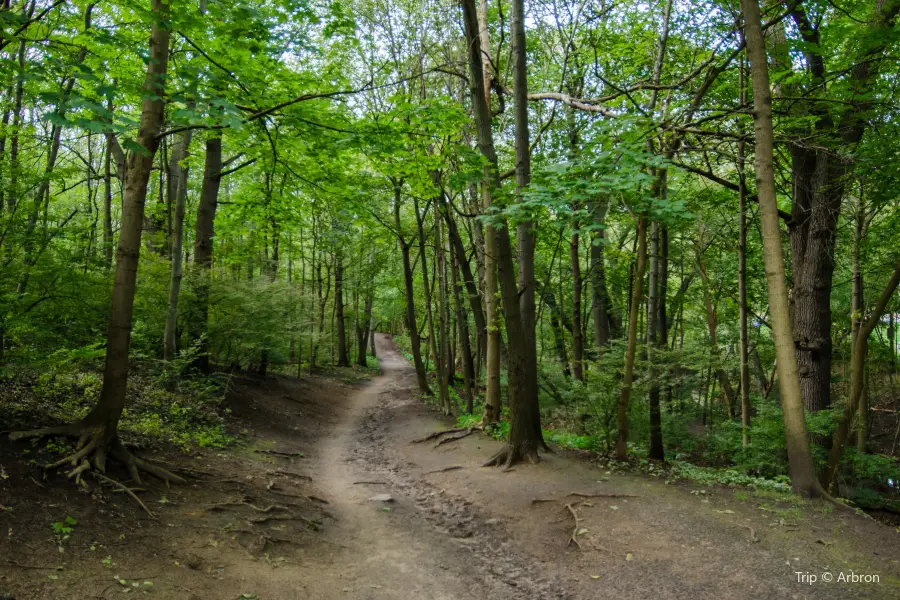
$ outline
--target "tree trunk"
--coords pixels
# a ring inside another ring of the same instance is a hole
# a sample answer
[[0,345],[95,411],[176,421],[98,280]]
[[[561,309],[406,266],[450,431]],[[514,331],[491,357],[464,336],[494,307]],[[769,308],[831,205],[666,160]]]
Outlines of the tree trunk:
[[629,317],[628,334],[622,388],[617,405],[617,423],[616,456],[618,460],[626,460],[628,453],[627,443],[629,430],[628,423],[628,412],[633,382],[634,366],[638,333],[638,320],[643,294],[643,280],[646,268],[647,240],[646,242],[647,216],[641,213],[638,223],[637,241],[636,246],[637,254],[635,271],[629,307]]
[[[540,422],[536,327],[536,286],[534,265],[536,241],[535,225],[530,219],[519,223],[517,228],[518,288],[517,296],[519,301],[524,345],[522,349],[524,365],[523,378],[520,382],[521,409],[531,413],[528,422],[535,430],[527,437],[544,446]],[[515,134],[514,138],[517,193],[522,195],[531,181],[530,156],[530,136],[528,120],[527,66],[524,0],[513,0],[510,6],[510,16]]]
[[[750,442],[749,432],[750,428],[750,382],[749,359],[748,317],[746,269],[747,249],[746,204],[747,199],[744,169],[744,141],[738,141],[739,199],[740,203],[739,228],[739,260],[738,273],[739,285],[740,373],[742,436],[742,445],[746,448]],[[743,60],[740,75],[741,79],[740,92],[742,103],[746,102],[745,95]]]
[[774,177],[774,141],[772,117],[772,101],[765,45],[762,29],[758,0],[741,0],[747,51],[751,65],[756,153],[755,166],[765,267],[772,327],[775,345],[789,463],[789,471],[794,491],[800,495],[815,497],[822,496],[824,491],[817,478],[809,446],[790,314],[779,226],[778,208]]
[[453,252],[454,258],[459,266],[460,271],[468,296],[470,308],[474,319],[478,346],[483,348],[486,344],[486,325],[484,312],[482,308],[481,299],[477,283],[472,272],[456,222],[449,208],[444,211],[443,217],[446,223],[449,240]]
[[[152,11],[154,18],[150,38],[149,55],[137,142],[148,152],[132,152],[128,159],[127,178],[119,239],[108,334],[103,384],[98,402],[83,422],[88,428],[100,432],[104,445],[116,439],[118,423],[125,405],[127,386],[129,351],[137,272],[140,254],[145,201],[153,159],[159,143],[157,136],[163,125],[164,111],[165,83],[168,61],[169,29],[162,25],[168,18],[168,4],[163,0],[152,0]],[[105,457],[97,467],[102,470]]]
[[698,225],[699,233],[697,255],[698,269],[703,285],[703,298],[710,345],[711,361],[714,366],[716,374],[724,400],[729,418],[733,418],[735,394],[727,372],[721,365],[721,353],[718,342],[718,326],[717,307],[713,302],[707,268],[703,258],[703,249],[705,245],[705,228],[698,214]]
[[462,287],[459,282],[458,273],[460,265],[456,254],[452,254],[452,286],[455,312],[456,311],[463,367],[464,385],[464,398],[466,402],[466,414],[472,414],[473,410],[475,391],[475,376],[474,359],[471,348],[468,325],[468,317],[465,311],[465,306],[461,298],[462,294]]
[[[511,421],[510,434],[507,447],[492,458],[487,464],[502,464],[508,466],[520,460],[538,461],[538,448],[543,444],[541,433],[539,417],[532,408],[528,399],[522,395],[524,385],[529,379],[526,373],[529,364],[527,355],[526,336],[521,315],[509,233],[505,224],[501,222],[496,230],[496,254],[499,280],[507,329],[509,358],[508,372]],[[484,186],[486,202],[493,198],[493,192],[501,187],[497,166],[497,158],[494,146],[490,112],[483,93],[484,81],[481,58],[481,48],[474,0],[463,0],[464,23],[468,48],[468,59],[470,76],[470,89],[474,108],[479,149],[487,161],[484,171]],[[519,3],[517,20],[521,21],[521,3]],[[536,389],[529,391],[536,398]],[[536,380],[536,374],[532,371],[531,376]]]
[[[649,277],[648,286],[647,317],[647,358],[649,365],[649,372],[650,384],[648,392],[650,431],[650,438],[649,457],[656,460],[665,460],[665,455],[662,437],[662,429],[660,405],[660,387],[658,379],[659,374],[654,364],[655,356],[659,346],[658,330],[659,326],[659,313],[658,296],[660,276],[659,244],[660,232],[660,224],[653,221],[651,228]],[[661,182],[661,177],[658,173],[657,178],[658,185],[666,185]],[[659,190],[660,197],[664,197],[664,192]]]
[[195,292],[196,308],[188,325],[190,344],[197,346],[198,352],[194,365],[203,373],[210,373],[209,345],[208,338],[209,290],[212,274],[214,223],[217,207],[222,168],[222,137],[214,137],[206,140],[206,153],[203,179],[195,224],[195,238],[194,261],[197,271],[197,280]]
[[[857,208],[855,216],[853,245],[851,252],[852,287],[851,304],[851,365],[855,355],[859,332],[863,323],[864,299],[864,291],[862,267],[861,247],[865,234],[866,210],[863,196],[861,193],[857,203]],[[863,392],[859,397],[859,423],[857,431],[857,451],[865,454],[867,435],[867,410],[864,385]],[[865,357],[863,357],[863,369],[865,369]]]
[[573,298],[572,303],[573,345],[573,353],[572,370],[573,378],[578,381],[583,381],[584,377],[583,370],[583,352],[584,344],[582,336],[582,323],[581,316],[582,304],[581,300],[582,290],[582,279],[580,265],[580,237],[577,229],[570,237],[570,259],[571,265]]
[[897,262],[894,272],[868,319],[860,326],[853,346],[850,401],[846,407],[833,438],[832,448],[829,454],[827,470],[822,483],[827,490],[835,490],[837,482],[837,472],[843,451],[844,445],[848,438],[854,417],[859,408],[860,399],[864,395],[865,381],[865,363],[868,347],[868,337],[880,322],[881,317],[900,282],[900,262]]
[[175,356],[177,351],[177,326],[178,306],[181,284],[183,276],[182,262],[183,254],[183,229],[187,194],[188,166],[180,164],[187,158],[192,136],[192,130],[188,130],[182,134],[180,142],[172,154],[172,163],[170,167],[170,177],[175,180],[174,198],[175,202],[171,255],[172,259],[167,311],[164,335],[164,359],[169,360]]
[[410,245],[406,240],[403,233],[400,217],[401,187],[399,182],[394,182],[394,221],[402,256],[403,264],[406,302],[406,320],[420,394],[433,395],[428,383],[421,353],[421,344],[418,331],[415,307],[414,282],[410,251]]
[[342,367],[349,367],[350,363],[347,352],[346,328],[344,311],[343,288],[343,253],[339,247],[335,250],[334,261],[334,283],[335,297],[334,295],[337,342],[337,366]]
[[593,204],[592,213],[595,229],[592,235],[591,258],[592,309],[594,328],[594,343],[599,357],[612,337],[610,312],[611,313],[612,306],[606,284],[605,265],[605,233],[604,224],[608,203],[599,199]]
[[[448,338],[450,337],[449,317],[447,291],[447,274],[443,235],[440,214],[440,195],[433,198],[435,259],[438,279],[438,317],[439,355],[436,364],[436,370],[439,382],[439,391],[441,406],[445,415],[450,415],[452,411],[449,394],[449,387],[451,375],[454,371]],[[440,175],[435,172],[431,175],[438,185]]]

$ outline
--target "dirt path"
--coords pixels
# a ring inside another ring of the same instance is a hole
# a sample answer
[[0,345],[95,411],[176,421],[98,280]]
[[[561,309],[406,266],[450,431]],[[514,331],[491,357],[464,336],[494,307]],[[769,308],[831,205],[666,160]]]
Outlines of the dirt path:
[[[817,506],[785,502],[739,490],[667,482],[639,475],[612,473],[572,456],[549,455],[538,465],[520,466],[510,473],[479,467],[499,443],[478,434],[440,447],[409,442],[447,426],[416,397],[414,373],[386,336],[377,336],[383,374],[361,385],[334,378],[243,380],[230,401],[235,426],[245,429],[250,444],[228,452],[162,453],[157,457],[190,470],[197,479],[187,486],[151,489],[142,496],[157,518],[151,519],[122,494],[84,494],[60,480],[40,485],[21,448],[0,441],[0,462],[9,473],[0,483],[0,528],[9,533],[0,549],[0,600],[114,598],[124,594],[179,600],[432,599],[761,598],[895,598],[900,596],[900,535],[891,528],[857,517],[828,513]],[[64,541],[49,526],[71,515],[78,522]],[[836,581],[850,574],[879,576],[878,583]],[[578,518],[578,545],[568,543],[574,529],[573,511]],[[391,501],[372,500],[378,494],[389,494]]]

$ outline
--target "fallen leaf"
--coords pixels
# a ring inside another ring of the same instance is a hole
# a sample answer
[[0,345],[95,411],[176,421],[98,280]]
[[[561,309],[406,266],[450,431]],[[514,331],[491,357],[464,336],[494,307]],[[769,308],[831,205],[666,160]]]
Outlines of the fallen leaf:
[[600,579],[600,576],[598,575],[590,575],[591,579]]
[[609,508],[611,510],[618,510],[619,507],[614,505],[610,505]]
[[581,528],[576,531],[576,535],[583,535],[589,532],[589,530],[585,528]]
[[631,553],[627,553],[625,556],[626,561],[631,561],[633,558],[633,554]]

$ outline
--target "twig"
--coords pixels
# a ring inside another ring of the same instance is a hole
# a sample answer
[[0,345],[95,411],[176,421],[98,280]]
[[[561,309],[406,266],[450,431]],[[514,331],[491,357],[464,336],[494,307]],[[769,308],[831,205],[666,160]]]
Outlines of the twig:
[[155,515],[140,499],[132,490],[123,484],[108,477],[100,473],[91,471],[93,476],[112,484],[127,494],[139,504],[140,506],[150,517],[155,519]]
[[566,496],[573,496],[585,498],[634,498],[639,496],[630,494],[610,493],[606,493],[588,494],[577,492],[571,492]]
[[430,471],[423,473],[423,475],[426,475],[446,472],[456,470],[464,469],[464,467],[460,465],[451,466],[436,470]]
[[58,566],[50,567],[39,566],[33,565],[27,565],[19,563],[14,560],[8,559],[6,562],[11,565],[22,569],[37,570],[62,570],[62,568]]
[[575,510],[571,504],[566,504],[565,507],[569,512],[572,516],[575,522],[574,528],[572,533],[567,543],[566,548],[567,548],[573,543],[578,546],[579,549],[583,549],[580,543],[576,538],[580,525],[580,521]]
[[356,481],[352,483],[355,485],[369,484],[374,485],[388,485],[388,483],[383,481]]

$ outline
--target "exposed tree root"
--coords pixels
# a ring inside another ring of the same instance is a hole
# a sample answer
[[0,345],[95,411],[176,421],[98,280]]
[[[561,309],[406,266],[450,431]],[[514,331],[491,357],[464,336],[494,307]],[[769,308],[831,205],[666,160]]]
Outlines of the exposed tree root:
[[444,435],[448,434],[464,432],[473,430],[473,428],[464,427],[460,428],[454,428],[446,430],[435,432],[424,437],[419,439],[412,440],[410,443],[421,443],[432,440],[436,439]]
[[[137,504],[151,517],[155,519],[155,515],[140,499],[136,494],[134,489],[129,488],[123,484],[97,472],[93,472],[92,475],[100,480],[111,484],[117,487],[121,491],[127,494],[138,503]],[[89,466],[86,459],[82,464]]]
[[484,467],[502,466],[506,472],[510,471],[515,464],[522,462],[530,464],[537,464],[539,460],[538,452],[536,448],[530,448],[523,445],[512,446],[511,444],[507,444],[491,458],[482,465]]
[[610,493],[601,493],[591,494],[576,492],[572,492],[566,495],[584,498],[634,498],[639,496],[630,494]]
[[106,473],[107,458],[111,457],[125,467],[136,484],[142,484],[140,472],[148,473],[166,482],[185,483],[184,479],[163,468],[137,457],[128,450],[116,433],[110,434],[105,427],[92,426],[84,422],[74,424],[12,433],[8,438],[13,441],[50,436],[65,436],[77,439],[75,452],[53,463],[43,466],[46,471],[68,464],[74,468],[66,475],[75,479],[76,483],[83,484],[82,476],[87,472]]
[[283,452],[272,450],[255,450],[254,452],[262,454],[267,454],[279,457],[280,458],[286,458],[288,459],[296,457],[302,457],[305,455],[301,452]]
[[471,428],[469,428],[464,431],[455,435],[441,439],[434,447],[436,448],[442,445],[456,441],[467,437],[473,434],[475,430]]
[[749,530],[749,541],[752,543],[756,543],[761,540],[757,537],[755,529],[753,527],[746,525],[738,524],[737,527],[745,528]]
[[464,469],[466,467],[459,465],[451,466],[423,473],[423,475],[426,475],[446,472],[456,470]]
[[301,474],[286,471],[278,470],[266,472],[270,475],[272,474],[285,476],[297,478],[303,480],[312,481],[311,477],[307,475]]

